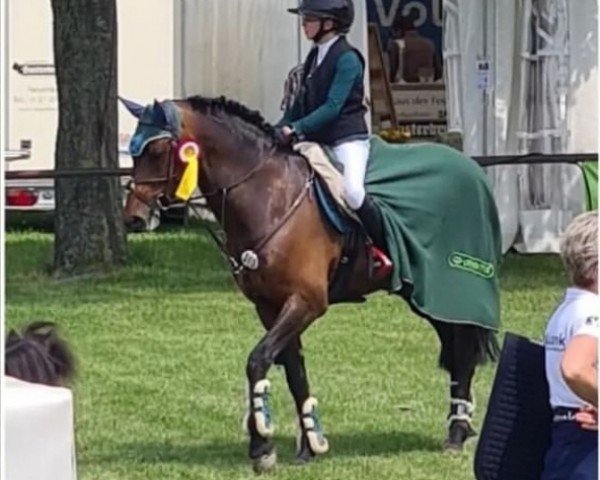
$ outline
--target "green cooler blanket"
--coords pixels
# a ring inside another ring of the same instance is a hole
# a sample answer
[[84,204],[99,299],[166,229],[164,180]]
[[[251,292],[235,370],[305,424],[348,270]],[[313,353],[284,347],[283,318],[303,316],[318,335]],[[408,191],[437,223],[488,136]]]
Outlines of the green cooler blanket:
[[498,329],[500,313],[498,281],[498,270],[501,259],[501,234],[496,204],[484,171],[475,162],[458,151],[439,144],[415,144],[393,145],[373,136],[371,142],[371,153],[366,176],[366,189],[381,209],[391,259],[394,264],[391,291],[402,295],[416,312],[422,316],[453,323],[474,324],[493,329]]

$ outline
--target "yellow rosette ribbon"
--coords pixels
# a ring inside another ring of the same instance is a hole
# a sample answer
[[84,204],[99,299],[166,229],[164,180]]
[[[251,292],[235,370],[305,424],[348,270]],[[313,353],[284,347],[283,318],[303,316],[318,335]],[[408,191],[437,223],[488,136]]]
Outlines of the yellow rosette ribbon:
[[175,196],[183,201],[189,200],[197,186],[198,180],[198,160],[200,149],[197,143],[193,141],[186,141],[179,146],[178,153],[179,158],[184,164],[185,168],[180,182],[175,193]]

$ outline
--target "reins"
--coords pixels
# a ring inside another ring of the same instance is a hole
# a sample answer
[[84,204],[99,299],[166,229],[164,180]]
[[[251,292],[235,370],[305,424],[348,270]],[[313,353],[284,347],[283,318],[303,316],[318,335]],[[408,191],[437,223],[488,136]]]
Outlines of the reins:
[[285,214],[266,234],[264,234],[252,248],[244,250],[237,258],[229,253],[226,246],[227,240],[227,234],[225,230],[225,220],[226,202],[227,194],[237,187],[243,184],[266,164],[266,160],[263,160],[239,180],[228,186],[215,189],[207,194],[200,195],[189,200],[189,204],[198,215],[197,207],[190,201],[210,197],[221,193],[222,197],[220,226],[221,225],[226,238],[221,239],[213,229],[207,224],[203,222],[203,227],[207,230],[221,251],[227,259],[234,275],[238,275],[244,270],[256,270],[259,265],[258,255],[275,235],[287,222],[293,215],[299,207],[304,199],[309,193],[314,181],[315,174],[310,164],[306,162],[309,168],[308,176],[302,189]]

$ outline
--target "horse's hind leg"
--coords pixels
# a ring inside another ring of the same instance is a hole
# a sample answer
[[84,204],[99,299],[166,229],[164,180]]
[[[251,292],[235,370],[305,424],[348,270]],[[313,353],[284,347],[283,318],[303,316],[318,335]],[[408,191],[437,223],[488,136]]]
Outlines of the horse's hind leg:
[[494,359],[497,349],[493,332],[476,326],[451,324],[435,322],[435,326],[442,343],[442,348],[440,356],[440,365],[450,373],[450,411],[448,417],[449,433],[445,445],[445,450],[456,451],[461,450],[465,441],[475,434],[472,424],[472,416],[474,409],[474,405],[471,393],[471,382],[477,365],[484,362],[488,359]]
[[472,416],[474,409],[474,405],[471,393],[471,383],[478,361],[476,339],[473,326],[462,326],[454,325],[453,330],[454,359],[450,373],[450,411],[448,417],[449,433],[444,448],[451,451],[457,451],[461,450],[465,441],[476,433],[472,426]]
[[276,360],[277,364],[282,364],[285,368],[287,383],[294,399],[298,416],[300,429],[297,454],[296,458],[298,463],[306,463],[313,459],[316,454],[322,454],[328,451],[329,445],[322,431],[316,410],[317,402],[315,398],[310,396],[309,386],[300,339],[293,339]]
[[312,321],[323,313],[326,305],[325,301],[310,303],[300,295],[294,294],[289,297],[269,330],[252,351],[248,359],[246,371],[249,385],[250,403],[249,415],[247,425],[250,436],[250,442],[249,455],[253,462],[254,469],[259,472],[271,469],[276,463],[275,450],[269,439],[273,434],[274,429],[269,404],[269,392],[270,384],[266,377],[268,371],[274,361],[285,349],[291,341],[299,336],[302,332]]

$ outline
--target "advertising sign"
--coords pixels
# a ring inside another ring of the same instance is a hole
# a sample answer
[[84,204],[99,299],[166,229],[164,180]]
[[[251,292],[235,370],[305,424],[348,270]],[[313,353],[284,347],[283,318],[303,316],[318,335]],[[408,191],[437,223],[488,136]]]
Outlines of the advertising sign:
[[422,137],[430,139],[447,130],[445,88],[443,81],[442,48],[442,0],[367,0],[369,22],[376,24],[378,28],[389,80],[395,114],[399,129],[410,132],[410,138],[418,138]]
[[421,34],[433,41],[438,52],[442,52],[442,26],[443,0],[367,0],[367,6],[368,22],[378,24],[381,37],[382,45],[386,45],[392,33],[392,26],[396,18],[400,16],[410,16],[415,18],[414,24]]

